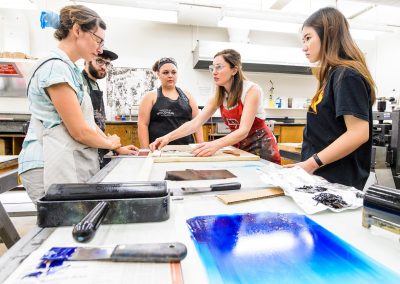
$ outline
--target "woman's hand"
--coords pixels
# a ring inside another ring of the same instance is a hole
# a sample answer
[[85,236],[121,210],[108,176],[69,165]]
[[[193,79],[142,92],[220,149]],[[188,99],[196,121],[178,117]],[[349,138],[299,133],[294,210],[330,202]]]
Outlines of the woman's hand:
[[319,167],[319,166],[316,162],[313,157],[311,157],[305,161],[293,164],[283,165],[284,168],[290,168],[296,166],[298,166],[302,168],[307,172],[310,174],[313,174]]
[[107,137],[108,142],[109,140],[110,145],[109,149],[113,150],[121,147],[120,137],[114,134],[115,135],[108,135]]
[[213,142],[205,142],[198,144],[194,149],[193,147],[192,153],[197,157],[205,157],[214,155],[220,148],[216,141],[211,141]]
[[158,150],[162,148],[170,142],[170,137],[167,133],[167,135],[165,135],[156,139],[154,142],[149,145],[149,147],[152,152],[156,150]]
[[133,155],[137,154],[139,149],[136,146],[132,145],[127,145],[116,149],[115,150],[118,154],[119,155]]

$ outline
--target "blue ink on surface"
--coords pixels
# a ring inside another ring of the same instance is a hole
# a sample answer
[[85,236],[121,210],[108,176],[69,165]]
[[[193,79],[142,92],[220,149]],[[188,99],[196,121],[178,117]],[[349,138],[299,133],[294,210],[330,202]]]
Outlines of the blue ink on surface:
[[319,283],[400,283],[400,275],[383,266],[339,238],[304,215],[263,212],[264,213],[206,216],[197,217],[187,220],[188,225],[197,249],[207,272],[210,283]]
[[27,278],[32,277],[37,278],[41,275],[42,275],[43,272],[41,271],[35,271],[33,272],[32,272],[24,276],[23,278]]
[[64,265],[64,262],[68,260],[75,251],[77,247],[65,247],[67,248],[59,247],[53,247],[47,252],[43,255],[40,262],[37,266],[35,271],[29,273],[22,278],[32,277],[33,278],[45,277],[45,276],[53,274],[71,265]]
[[39,269],[44,269],[48,266],[47,265],[46,261],[41,261],[36,268]]
[[41,260],[68,260],[75,251],[76,249],[76,247],[53,247],[44,255],[42,256]]

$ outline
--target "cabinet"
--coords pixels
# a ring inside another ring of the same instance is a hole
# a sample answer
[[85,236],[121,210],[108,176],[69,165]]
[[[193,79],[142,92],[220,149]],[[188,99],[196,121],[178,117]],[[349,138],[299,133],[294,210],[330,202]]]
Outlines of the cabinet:
[[[273,132],[277,139],[277,143],[301,143],[303,140],[303,131],[305,126],[297,124],[293,125],[289,125],[285,124],[283,125],[279,125],[275,124]],[[222,134],[216,133],[216,123],[209,123],[204,125],[203,126],[203,131],[204,141],[211,141],[217,139],[226,135],[227,134]]]
[[300,161],[301,159],[301,143],[278,143],[278,147],[281,155],[281,165],[292,164]]
[[139,141],[138,136],[137,123],[115,123],[111,123],[107,122],[106,125],[105,133],[110,135],[115,134],[119,136],[121,140],[122,145],[127,145],[132,144],[138,147],[139,147]]
[[214,130],[211,124],[205,124],[201,127],[203,128],[203,138],[205,142],[209,141],[209,135],[215,132],[214,131]]
[[0,134],[0,155],[19,155],[20,152],[22,148],[22,144],[25,136],[24,134]]
[[210,141],[212,141],[225,136],[229,133],[217,133],[217,124],[215,123],[208,123],[203,125],[203,137],[205,142]]
[[[106,123],[106,128],[105,133],[118,135],[121,139],[122,145],[134,144],[135,146],[139,146],[139,142],[138,135],[137,126],[136,122],[128,123],[114,123]],[[0,155],[18,155],[22,149],[22,145],[25,135],[23,134],[13,134],[0,134]]]
[[303,140],[303,131],[305,126],[303,125],[276,125],[275,123],[273,132],[277,139],[278,143],[301,143]]

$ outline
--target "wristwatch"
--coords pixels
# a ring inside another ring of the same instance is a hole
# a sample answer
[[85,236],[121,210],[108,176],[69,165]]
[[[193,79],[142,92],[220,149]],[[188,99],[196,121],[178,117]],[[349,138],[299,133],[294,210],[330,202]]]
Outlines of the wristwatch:
[[316,152],[315,154],[312,155],[314,156],[312,156],[315,161],[318,165],[320,167],[324,166],[323,162],[321,161]]

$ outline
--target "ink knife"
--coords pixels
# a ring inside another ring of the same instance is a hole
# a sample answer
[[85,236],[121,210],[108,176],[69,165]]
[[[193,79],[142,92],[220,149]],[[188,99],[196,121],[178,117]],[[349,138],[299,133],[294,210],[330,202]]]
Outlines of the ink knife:
[[46,261],[103,261],[126,262],[153,262],[157,263],[172,262],[178,262],[185,258],[187,254],[187,249],[184,244],[177,242],[173,242],[169,243],[151,243],[133,244],[119,245],[107,247],[53,247],[40,259]]
[[229,183],[212,184],[208,187],[183,187],[181,188],[183,192],[188,193],[198,193],[203,192],[220,191],[233,190],[237,190],[241,188],[241,183],[239,182],[231,182]]

